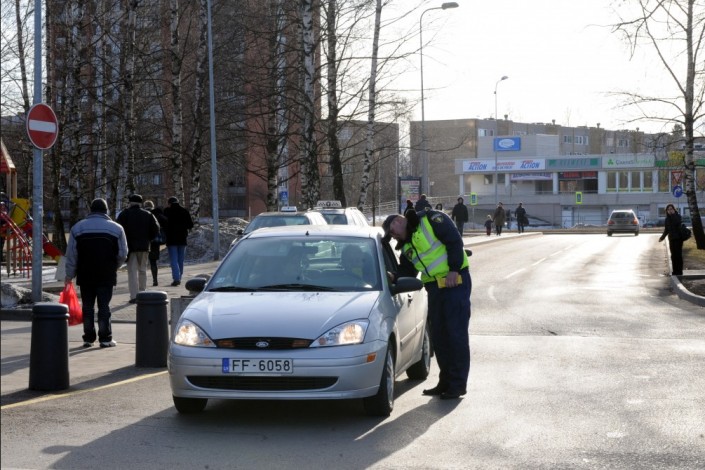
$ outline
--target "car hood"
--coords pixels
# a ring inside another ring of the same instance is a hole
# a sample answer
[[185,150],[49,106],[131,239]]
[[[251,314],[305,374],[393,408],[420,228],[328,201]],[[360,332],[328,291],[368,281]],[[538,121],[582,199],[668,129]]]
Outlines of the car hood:
[[239,293],[201,293],[184,311],[182,318],[186,318],[200,326],[212,339],[261,336],[304,338],[315,339],[330,328],[350,320],[368,318],[378,302],[381,291],[367,292],[269,292]]

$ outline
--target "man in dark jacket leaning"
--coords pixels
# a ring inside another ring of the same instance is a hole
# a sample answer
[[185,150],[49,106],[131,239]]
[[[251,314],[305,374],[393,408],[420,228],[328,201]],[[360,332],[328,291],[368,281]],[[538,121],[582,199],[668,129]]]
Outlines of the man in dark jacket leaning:
[[[96,199],[91,203],[89,216],[74,225],[71,230],[66,253],[66,271],[65,284],[71,283],[74,276],[81,291],[83,323],[83,348],[92,346],[97,336],[101,347],[112,347],[117,345],[112,339],[110,302],[117,279],[117,271],[127,257],[127,240],[122,226],[112,221],[107,214],[108,210],[107,202],[103,199]],[[96,336],[94,307],[97,300],[98,308],[98,333]]]
[[117,221],[124,229],[128,245],[128,257],[127,262],[128,284],[130,296],[130,303],[135,303],[138,292],[146,290],[148,259],[151,240],[158,235],[160,227],[154,216],[148,211],[142,208],[143,198],[138,194],[134,194],[129,197],[130,206],[119,214]]
[[166,238],[166,243],[171,265],[173,281],[171,285],[176,287],[180,284],[184,269],[184,261],[187,242],[188,231],[194,226],[193,221],[188,210],[181,206],[177,198],[172,196],[168,200],[168,207],[163,211],[167,219]]

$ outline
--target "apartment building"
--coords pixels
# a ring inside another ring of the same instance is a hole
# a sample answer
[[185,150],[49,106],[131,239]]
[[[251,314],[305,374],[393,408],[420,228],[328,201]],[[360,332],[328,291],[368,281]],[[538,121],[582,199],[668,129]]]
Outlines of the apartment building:
[[[474,201],[478,209],[491,210],[499,201],[512,210],[522,201],[529,214],[557,226],[569,227],[579,224],[602,225],[614,208],[633,208],[643,222],[664,218],[664,208],[669,202],[681,207],[681,213],[689,215],[684,194],[678,196],[684,184],[683,176],[682,137],[670,134],[647,134],[639,130],[609,130],[596,126],[567,127],[552,123],[520,123],[509,120],[467,119],[468,120],[425,121],[426,146],[429,156],[427,193],[432,199],[465,196],[467,202]],[[411,122],[411,163],[416,175],[423,175],[423,154],[420,137],[420,122]],[[698,141],[696,147],[697,191],[705,191],[705,142]]]

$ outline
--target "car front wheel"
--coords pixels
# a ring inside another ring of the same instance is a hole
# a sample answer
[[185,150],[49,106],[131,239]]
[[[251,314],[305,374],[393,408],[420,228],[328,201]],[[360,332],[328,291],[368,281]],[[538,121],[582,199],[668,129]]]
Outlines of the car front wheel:
[[385,361],[378,391],[374,396],[364,398],[363,403],[365,411],[369,416],[389,416],[393,410],[394,402],[395,372],[395,365],[393,355],[389,345],[386,352]]
[[205,409],[208,399],[189,398],[179,397],[173,396],[173,402],[175,407],[179,413],[188,414],[193,413],[197,413],[201,412]]
[[425,380],[428,376],[430,372],[431,362],[431,353],[430,336],[427,328],[425,328],[422,347],[422,355],[419,361],[415,363],[407,369],[407,378],[414,380]]

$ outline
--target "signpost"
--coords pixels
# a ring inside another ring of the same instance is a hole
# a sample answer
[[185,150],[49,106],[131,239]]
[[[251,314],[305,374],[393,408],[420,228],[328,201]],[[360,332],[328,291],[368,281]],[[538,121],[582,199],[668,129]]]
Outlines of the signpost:
[[33,145],[39,149],[45,150],[51,148],[56,141],[58,134],[58,121],[56,115],[50,106],[42,103],[39,103],[32,106],[27,114],[26,127],[28,136]]

